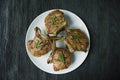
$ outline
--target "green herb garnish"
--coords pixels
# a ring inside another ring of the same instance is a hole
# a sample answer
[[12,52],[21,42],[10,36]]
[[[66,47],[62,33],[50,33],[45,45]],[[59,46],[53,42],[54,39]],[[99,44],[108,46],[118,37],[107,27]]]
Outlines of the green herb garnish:
[[63,53],[60,53],[59,56],[60,61],[63,63],[65,63],[65,58]]
[[80,37],[81,36],[77,33],[74,33],[72,36],[73,39],[79,39]]
[[35,47],[38,48],[43,44],[39,41],[38,40]]
[[58,19],[55,15],[52,19],[52,25],[56,25],[58,23]]

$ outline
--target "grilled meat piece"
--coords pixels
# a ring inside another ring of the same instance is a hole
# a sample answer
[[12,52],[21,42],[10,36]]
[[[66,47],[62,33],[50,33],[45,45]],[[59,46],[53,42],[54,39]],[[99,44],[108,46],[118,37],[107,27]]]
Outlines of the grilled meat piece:
[[41,32],[40,28],[37,27],[33,30],[35,30],[35,36],[33,40],[29,40],[27,43],[28,50],[32,53],[31,54],[37,57],[39,57],[49,52],[51,48],[50,45],[51,47],[49,39],[48,40],[47,36],[43,36]]
[[69,67],[71,63],[71,56],[69,51],[63,48],[56,48],[56,44],[55,40],[53,40],[52,49],[52,53],[50,57],[48,59],[48,63],[51,62],[49,63],[53,63],[54,70],[57,71],[64,69]]
[[67,23],[64,18],[64,13],[62,11],[58,10],[55,10],[51,12],[47,15],[49,16],[46,16],[45,21],[45,23],[47,34],[55,34],[56,35],[58,33],[67,26]]
[[[62,36],[50,36],[48,35],[50,41],[52,46],[52,50],[53,52],[56,47],[56,46],[55,43],[56,45],[55,41],[58,40],[64,40],[64,37]],[[51,53],[47,61],[48,65],[50,63],[52,63],[52,53]],[[54,42],[54,43],[53,44],[53,42]]]
[[71,59],[70,52],[67,50],[63,48],[59,48],[55,49],[55,51],[53,53],[52,60],[55,72],[56,71],[58,71],[63,69],[68,68],[71,63]]
[[78,51],[82,51],[86,52],[88,45],[88,39],[84,32],[79,29],[67,29],[66,32],[67,35],[64,41],[70,51],[71,52]]

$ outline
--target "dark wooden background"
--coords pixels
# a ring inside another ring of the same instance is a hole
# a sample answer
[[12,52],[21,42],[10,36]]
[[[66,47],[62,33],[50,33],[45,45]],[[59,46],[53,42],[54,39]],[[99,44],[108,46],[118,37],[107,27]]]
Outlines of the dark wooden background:
[[[118,0],[0,0],[0,80],[120,80],[120,1]],[[40,14],[47,10],[53,9],[55,8],[59,8],[68,10],[73,12],[83,19],[82,20],[86,23],[86,24],[89,30],[91,38],[91,46],[89,54],[87,58],[83,64],[78,68],[76,70],[66,74],[62,75],[55,75],[44,72],[36,67],[31,61],[28,56],[26,52],[25,45],[25,40],[26,32],[30,24],[33,20],[35,18]]]

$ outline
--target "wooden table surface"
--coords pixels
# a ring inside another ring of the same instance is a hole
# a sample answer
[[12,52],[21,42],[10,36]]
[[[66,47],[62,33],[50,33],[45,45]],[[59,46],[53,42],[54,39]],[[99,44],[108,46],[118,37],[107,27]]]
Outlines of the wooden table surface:
[[[120,1],[118,0],[0,0],[0,80],[120,80]],[[25,40],[26,32],[30,24],[33,20],[35,18],[40,14],[48,10],[53,9],[60,9],[58,8],[71,11],[78,15],[85,23],[87,26],[89,30],[91,39],[91,45],[89,54],[87,58],[81,66],[75,70],[69,73],[61,75],[57,75],[51,74],[44,72],[38,68],[32,63],[27,54],[25,47]]]

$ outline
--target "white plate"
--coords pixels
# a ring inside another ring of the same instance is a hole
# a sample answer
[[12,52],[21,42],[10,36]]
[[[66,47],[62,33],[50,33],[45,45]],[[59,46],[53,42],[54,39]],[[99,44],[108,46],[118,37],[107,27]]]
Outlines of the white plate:
[[[26,47],[27,53],[32,62],[40,69],[46,72],[54,74],[62,74],[70,72],[76,69],[77,68],[83,63],[87,56],[89,51],[90,45],[90,38],[88,30],[85,24],[84,23],[78,16],[71,12],[66,10],[58,9],[61,10],[63,13],[64,11],[65,18],[68,23],[68,27],[66,28],[75,28],[83,30],[87,36],[89,40],[89,46],[88,44],[87,52],[86,53],[81,51],[77,51],[72,54],[72,64],[66,69],[58,71],[54,71],[53,68],[53,64],[47,64],[47,60],[49,56],[51,51],[47,54],[43,56],[39,57],[36,57],[32,56],[30,52],[28,50],[26,45]],[[44,35],[46,33],[45,29],[45,25],[44,20],[46,16],[47,16],[49,12],[53,11],[54,10],[50,10],[48,11],[47,11],[41,14],[33,20],[33,21],[30,25],[27,31],[26,35],[25,46],[27,43],[27,41],[33,39],[35,34],[34,35],[35,31],[34,33],[34,29],[37,25],[41,30]],[[57,47],[65,47],[64,43],[60,42],[62,41],[57,41]],[[60,35],[64,35],[64,31],[63,33],[58,34]]]

